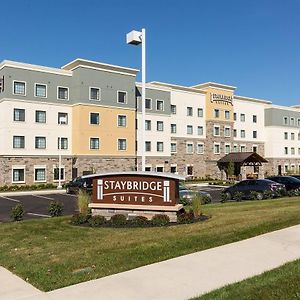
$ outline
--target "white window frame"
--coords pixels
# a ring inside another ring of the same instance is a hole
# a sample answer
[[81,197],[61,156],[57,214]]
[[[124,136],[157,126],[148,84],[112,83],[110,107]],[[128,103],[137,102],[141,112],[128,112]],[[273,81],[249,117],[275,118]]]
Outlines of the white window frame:
[[[295,155],[296,154],[295,147],[291,147],[290,151],[291,153],[291,155]],[[293,151],[292,152],[292,150],[293,150]],[[294,153],[293,154],[293,152],[294,152]]]
[[[122,104],[127,104],[128,102],[128,92],[123,90],[117,90],[117,103]],[[119,92],[122,92],[126,94],[125,98],[125,102],[119,102]]]
[[[157,111],[164,111],[164,100],[158,99],[156,99],[156,108],[155,106],[156,110]],[[162,101],[162,105],[163,109],[161,110],[157,109],[157,105],[158,101]]]
[[[164,130],[164,122],[160,120],[156,121],[156,131],[161,132],[165,131]],[[159,129],[159,124],[163,126],[161,128],[163,129]]]
[[[189,125],[191,124],[187,125],[186,130],[186,134],[189,135],[193,135],[194,134],[194,130],[193,125]],[[191,128],[191,133],[189,133],[189,130],[187,129]]]
[[[239,151],[238,146],[238,144],[234,144],[233,146],[233,152],[235,153],[239,152],[238,149]],[[235,149],[238,151],[234,151]]]
[[[146,142],[145,140],[145,152],[152,152],[152,142],[147,140]],[[147,150],[146,143],[150,143],[150,150]]]
[[257,153],[259,148],[257,144],[253,144],[252,147],[252,152],[254,152],[254,148],[255,146],[257,150],[256,153]]
[[[204,109],[202,108],[197,108],[197,117],[199,118],[203,118],[204,114]],[[201,115],[199,115],[199,111],[201,111]]]
[[[283,125],[284,125],[288,126],[289,124],[289,117],[287,116],[283,116]],[[287,123],[285,123],[285,118],[287,121]]]
[[[43,110],[35,110],[34,112],[35,124],[47,124],[47,111]],[[37,117],[36,119],[37,113],[38,112],[44,112],[45,114],[45,122],[37,122]]]
[[[220,109],[214,109],[213,114],[213,115],[215,119],[219,119],[220,117]],[[218,116],[216,116],[216,112],[218,112]]]
[[[153,104],[152,98],[146,97],[145,100],[145,109],[148,110],[152,110]],[[150,108],[146,108],[146,101],[147,99],[150,100]]]
[[[231,144],[227,143],[225,143],[224,148],[224,153],[227,154],[232,153],[231,152]],[[227,153],[226,150],[226,146],[229,146],[229,152]]]
[[[214,125],[213,130],[213,136],[220,137],[221,135],[220,129],[220,125]],[[215,134],[215,128],[218,128],[219,130],[219,134]]]
[[[172,154],[177,153],[177,142],[175,141],[171,141],[170,146],[170,153],[174,153]],[[176,151],[172,151],[172,144],[175,144],[176,146]]]
[[[89,112],[89,125],[94,126],[99,126],[101,122],[100,121],[100,113],[99,112]],[[99,123],[97,124],[92,124],[91,121],[91,114],[93,113],[94,114],[98,114],[99,118]]]
[[60,168],[59,167],[59,165],[53,165],[53,170],[52,168],[53,174],[53,182],[59,182],[59,181],[59,179],[55,180],[54,177],[54,170],[57,168],[58,169],[63,169],[63,174],[62,172],[63,176],[63,179],[60,180],[61,182],[65,182],[66,181],[65,174],[66,169],[65,171],[65,165],[61,165]]
[[[163,151],[164,153],[164,142],[162,141],[157,141],[156,144],[156,152],[162,153]],[[162,151],[159,151],[158,148],[158,143],[161,143],[162,145]]]
[[[47,170],[46,165],[34,165],[34,175],[33,173],[34,177],[34,182],[38,183],[42,183],[47,182]],[[37,169],[44,169],[45,171],[45,179],[43,180],[36,180],[35,175],[35,170]]]
[[[13,80],[12,90],[12,94],[17,96],[21,96],[25,97],[27,94],[27,82],[25,81],[17,80]],[[19,94],[15,93],[15,84],[16,82],[23,83],[25,84],[24,91],[26,93],[22,94]]]
[[[48,87],[47,84],[43,83],[34,83],[34,97],[39,98],[46,99],[47,97],[47,91]],[[46,90],[45,97],[37,96],[36,93],[36,86],[38,85],[42,85],[46,87]]]
[[[155,168],[155,172],[159,172],[157,170],[157,168],[162,168],[162,171],[163,173],[165,168],[163,164],[158,164],[160,165],[156,165]],[[159,173],[161,173],[160,171]]]
[[[122,128],[127,128],[127,115],[123,114],[118,114],[117,117],[117,127]],[[119,125],[119,117],[125,117],[125,126]]]
[[[151,131],[152,129],[152,120],[147,119],[146,121],[145,119],[145,131]],[[150,129],[147,129],[146,124],[146,123],[150,124]]]
[[[241,144],[240,147],[240,152],[244,152],[242,153],[247,152],[247,148],[245,144]],[[242,147],[245,147],[245,151],[242,151]]]
[[177,164],[171,164],[170,167],[170,172],[172,175],[171,170],[171,168],[173,167],[177,168],[176,169],[175,173],[172,174],[178,174],[178,168]]
[[[219,143],[214,142],[213,147],[213,152],[216,156],[217,155],[221,154],[221,144]],[[219,152],[216,152],[215,150],[215,146],[219,145],[217,146],[219,146]]]
[[[229,120],[230,120],[230,111],[229,110],[225,110],[224,113],[224,119]],[[229,114],[227,119],[226,114],[227,112]]]
[[[284,147],[284,155],[289,155],[288,147]],[[287,150],[287,151],[286,152],[286,150]]]
[[[117,140],[117,150],[123,152],[127,151],[128,146],[127,139],[128,138],[119,137]],[[125,149],[119,149],[119,140],[125,140]]]
[[[47,148],[47,136],[35,136],[34,139],[34,149],[37,150],[46,150]],[[45,140],[45,148],[39,148],[35,146],[37,146],[36,142],[38,138],[41,138]]]
[[295,126],[295,118],[294,117],[290,117],[290,124],[291,126]]
[[[189,117],[193,117],[193,112],[194,114],[193,110],[194,111],[193,107],[188,106],[187,109],[187,116]],[[191,112],[191,114],[188,113]]]
[[[26,183],[26,166],[24,165],[12,165],[11,181],[13,184],[16,183]],[[23,169],[24,171],[24,180],[22,181],[14,181],[13,170],[16,169]]]
[[[174,115],[178,114],[177,113],[177,105],[173,104],[170,104],[170,107],[171,115],[173,114]],[[173,105],[175,108],[175,113],[173,113],[172,108]]]
[[[62,101],[69,101],[70,93],[70,91],[69,87],[61,86],[57,86],[57,100]],[[59,88],[62,88],[67,89],[67,96],[69,96],[65,99],[59,98]]]
[[[171,123],[170,126],[170,133],[173,134],[177,134],[177,124],[173,123]],[[175,128],[175,131],[172,131],[172,128]],[[172,126],[173,125],[175,126]]]
[[[200,142],[198,142],[196,146],[197,148],[196,149],[196,153],[199,154],[203,155],[204,154],[204,143]],[[198,145],[202,145],[203,146],[202,150],[203,148],[203,151],[201,152],[198,151]]]
[[[186,154],[194,154],[194,143],[192,142],[186,142]],[[188,152],[188,146],[191,145],[192,145],[192,152]]]
[[[246,137],[246,130],[242,129],[240,131],[240,138],[245,139]],[[244,132],[244,136],[242,136],[242,132]]]
[[[240,122],[246,122],[246,114],[244,113],[240,113]],[[244,120],[242,120],[242,115],[244,118]]]
[[[202,126],[198,125],[200,126],[197,126],[197,135],[199,136],[203,136],[204,134],[204,126],[200,125]],[[199,132],[199,128],[202,128],[202,132],[200,135]]]
[[[91,136],[89,138],[89,150],[92,151],[99,151],[101,147],[100,144],[100,138],[99,137]],[[97,148],[91,148],[91,139],[98,139],[99,141],[99,147]]]
[[146,172],[151,172],[152,170],[152,165],[151,164],[147,164],[146,166],[145,164],[145,170],[148,168],[150,168],[150,170]]
[[[89,100],[92,101],[101,101],[101,89],[100,87],[90,86],[89,87]],[[99,99],[92,99],[91,96],[91,89],[98,89],[99,91]]]
[[[224,129],[224,137],[231,137],[231,127],[227,126],[225,126]],[[229,135],[226,135],[226,129],[230,130],[229,131]]]

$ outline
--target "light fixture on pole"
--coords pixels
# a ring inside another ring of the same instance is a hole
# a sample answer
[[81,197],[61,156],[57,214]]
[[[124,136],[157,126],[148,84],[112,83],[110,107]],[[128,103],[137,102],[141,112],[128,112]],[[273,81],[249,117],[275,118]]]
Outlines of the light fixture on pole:
[[141,142],[141,148],[140,146],[141,152],[141,157],[142,161],[141,168],[142,171],[145,171],[145,106],[146,84],[146,32],[144,28],[143,28],[141,32],[133,30],[127,34],[126,39],[127,44],[137,45],[142,44],[142,103],[141,101],[142,109],[142,124],[140,140]]
[[[57,189],[62,189],[61,180],[61,164],[62,160],[61,151],[61,137],[62,136],[58,137],[58,145],[59,157],[58,174],[58,184]],[[62,119],[60,116],[59,120],[59,124],[60,126],[63,122],[62,123]]]

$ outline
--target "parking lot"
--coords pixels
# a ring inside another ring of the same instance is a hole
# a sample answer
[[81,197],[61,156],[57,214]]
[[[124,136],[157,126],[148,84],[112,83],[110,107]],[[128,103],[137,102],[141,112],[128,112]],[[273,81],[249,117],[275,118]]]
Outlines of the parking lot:
[[58,201],[64,204],[63,215],[70,215],[74,213],[76,209],[76,202],[77,198],[76,195],[70,195],[58,193],[54,193],[52,194],[47,194],[39,195],[35,194],[6,196],[0,196],[0,222],[5,222],[10,221],[10,213],[12,208],[18,204],[23,204],[25,212],[24,215],[24,219],[43,218],[50,217],[48,212],[48,208],[51,201]]

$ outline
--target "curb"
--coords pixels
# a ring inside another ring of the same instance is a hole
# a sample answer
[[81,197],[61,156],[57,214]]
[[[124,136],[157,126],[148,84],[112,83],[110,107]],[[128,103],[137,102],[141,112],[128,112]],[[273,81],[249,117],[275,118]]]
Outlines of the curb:
[[66,190],[64,189],[52,189],[50,190],[42,190],[24,191],[6,192],[2,192],[0,193],[0,197],[3,196],[16,196],[33,195],[39,195],[56,194],[66,194]]

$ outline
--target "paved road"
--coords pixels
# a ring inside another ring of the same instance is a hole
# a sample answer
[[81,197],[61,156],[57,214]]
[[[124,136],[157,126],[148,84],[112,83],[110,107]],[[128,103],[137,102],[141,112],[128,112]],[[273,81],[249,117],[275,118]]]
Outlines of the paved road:
[[63,215],[70,215],[74,213],[76,208],[76,201],[77,197],[74,195],[70,195],[58,193],[57,194],[53,193],[54,194],[38,195],[34,194],[30,195],[6,196],[0,196],[0,222],[5,222],[10,221],[10,213],[12,208],[18,204],[22,204],[25,210],[24,219],[41,218],[45,217],[49,217],[48,208],[51,201],[57,201],[62,202],[64,206]]
[[192,186],[190,186],[190,188],[199,190],[200,191],[204,191],[209,193],[212,197],[212,203],[219,203],[221,200],[221,191],[225,188],[223,187],[209,185],[205,186],[199,185],[198,186],[194,185]]

